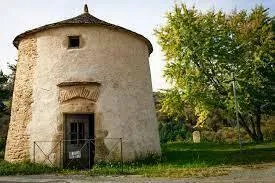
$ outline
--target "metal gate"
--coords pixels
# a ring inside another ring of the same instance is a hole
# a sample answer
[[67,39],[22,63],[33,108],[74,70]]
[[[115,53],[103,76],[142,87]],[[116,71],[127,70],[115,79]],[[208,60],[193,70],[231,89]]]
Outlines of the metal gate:
[[66,148],[64,152],[63,162],[64,168],[80,169],[84,169],[91,168],[94,163],[94,148],[90,148],[95,146],[94,140],[92,139],[78,139],[78,142],[73,141],[69,140],[65,140],[64,142],[65,144],[65,148],[69,146],[68,145],[69,143],[71,147],[73,143],[74,148],[68,151]]
[[[78,139],[79,143],[71,140],[53,141],[34,141],[33,152],[33,163],[39,163],[46,164],[53,167],[58,167],[66,169],[89,169],[93,167],[93,165],[105,163],[116,162],[120,163],[121,167],[121,170],[123,170],[123,153],[122,138],[97,138],[93,139]],[[66,151],[66,144],[75,145],[72,151]]]

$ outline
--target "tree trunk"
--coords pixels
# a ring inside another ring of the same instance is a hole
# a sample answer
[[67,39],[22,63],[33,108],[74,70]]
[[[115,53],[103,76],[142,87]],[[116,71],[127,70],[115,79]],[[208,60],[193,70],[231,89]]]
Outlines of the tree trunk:
[[263,142],[263,135],[261,131],[261,113],[260,108],[258,108],[256,114],[256,122],[255,120],[256,126],[256,131],[258,138],[258,142]]
[[254,118],[252,115],[250,118],[252,131],[253,134],[256,134],[256,129],[255,125]]
[[240,124],[241,126],[247,133],[252,139],[253,141],[258,142],[258,143],[263,142],[263,135],[261,131],[261,114],[260,110],[256,110],[258,111],[254,114],[255,116],[255,122],[253,116],[251,119],[251,126],[252,130],[250,129],[248,124],[246,122],[244,117],[240,114],[239,113],[240,120]]
[[250,130],[248,125],[247,125],[245,120],[243,116],[239,113],[240,120],[240,124],[241,126],[247,133],[252,139],[253,141],[258,142],[258,137],[256,133],[255,134],[255,130],[252,131]]

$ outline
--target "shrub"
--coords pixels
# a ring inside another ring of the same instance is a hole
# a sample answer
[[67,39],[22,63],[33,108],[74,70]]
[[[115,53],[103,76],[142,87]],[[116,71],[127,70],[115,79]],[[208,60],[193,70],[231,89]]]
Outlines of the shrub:
[[201,132],[201,141],[204,142],[214,142],[216,138],[215,132],[214,131],[210,131],[204,130],[202,131]]
[[266,127],[262,129],[263,133],[264,139],[266,141],[274,141],[275,139],[275,130],[271,128]]
[[186,129],[185,125],[181,122],[173,120],[174,121],[166,122],[160,122],[159,127],[160,139],[161,143],[165,143],[175,141],[185,141],[191,138],[191,133]]
[[[216,132],[212,131],[204,130],[201,131],[201,141],[204,142],[209,142],[226,143],[234,143],[238,142],[238,130],[237,128],[227,127],[223,127]],[[247,133],[242,129],[240,129],[240,133],[242,142],[251,142],[251,139]]]
[[266,141],[274,141],[275,139],[275,115],[274,115],[267,118],[265,117],[262,124],[262,130],[265,142]]

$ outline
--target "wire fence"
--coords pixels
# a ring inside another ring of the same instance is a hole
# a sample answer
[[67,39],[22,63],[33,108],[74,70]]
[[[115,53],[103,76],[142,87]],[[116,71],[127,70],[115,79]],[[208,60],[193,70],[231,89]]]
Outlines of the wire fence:
[[123,172],[123,153],[122,138],[96,138],[92,139],[79,139],[71,140],[49,141],[33,141],[33,163],[39,163],[46,164],[53,167],[59,167],[65,169],[90,169],[96,165],[108,164],[112,163],[119,164],[118,168]]

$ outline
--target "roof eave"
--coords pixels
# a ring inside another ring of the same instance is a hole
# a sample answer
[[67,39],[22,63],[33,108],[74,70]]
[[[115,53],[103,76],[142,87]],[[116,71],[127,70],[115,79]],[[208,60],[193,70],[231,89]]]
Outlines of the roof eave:
[[149,55],[153,52],[153,47],[151,43],[147,38],[142,35],[135,32],[119,26],[110,24],[110,25],[99,24],[93,23],[95,24],[81,23],[52,23],[54,24],[50,24],[27,31],[15,37],[15,38],[13,41],[13,45],[18,49],[19,44],[21,40],[27,36],[40,32],[51,29],[66,26],[76,26],[80,25],[91,26],[101,26],[126,32],[131,34],[141,39],[146,43],[148,47]]

